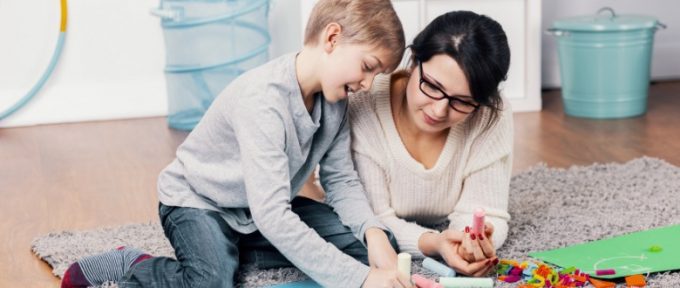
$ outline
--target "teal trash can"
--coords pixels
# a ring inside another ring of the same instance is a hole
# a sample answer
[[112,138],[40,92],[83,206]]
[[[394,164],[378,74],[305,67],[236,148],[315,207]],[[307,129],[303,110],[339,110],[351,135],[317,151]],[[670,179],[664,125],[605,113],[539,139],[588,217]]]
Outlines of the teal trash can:
[[566,115],[588,118],[607,119],[631,117],[646,113],[653,41],[656,30],[665,27],[655,17],[639,15],[616,15],[613,9],[606,7],[601,9],[594,15],[574,17],[555,21],[552,28],[547,30],[557,38],[561,78],[563,103]]
[[202,117],[216,96],[234,79],[246,71],[268,61],[268,50],[271,40],[268,29],[269,0],[161,0],[158,8],[150,10],[152,14],[160,17],[164,36],[166,57],[165,74],[168,98],[168,123],[170,127],[182,130],[192,130]]

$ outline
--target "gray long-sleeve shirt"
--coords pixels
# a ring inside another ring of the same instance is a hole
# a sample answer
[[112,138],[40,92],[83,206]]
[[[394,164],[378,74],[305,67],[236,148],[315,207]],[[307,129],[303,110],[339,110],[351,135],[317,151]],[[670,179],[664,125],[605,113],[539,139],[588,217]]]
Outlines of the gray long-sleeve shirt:
[[370,269],[324,240],[292,211],[290,202],[319,163],[321,183],[326,192],[326,201],[339,215],[342,222],[351,228],[356,237],[363,241],[366,229],[373,227],[386,229],[375,217],[369,205],[350,157],[350,136],[346,101],[328,103],[319,92],[315,97],[315,102],[311,116],[305,108],[295,71],[295,54],[289,54],[273,60],[238,77],[217,97],[200,122],[177,150],[177,158],[159,175],[158,188],[159,199],[164,205],[217,210],[232,228],[242,233],[250,233],[258,230],[290,261],[313,279],[326,287],[360,287]]

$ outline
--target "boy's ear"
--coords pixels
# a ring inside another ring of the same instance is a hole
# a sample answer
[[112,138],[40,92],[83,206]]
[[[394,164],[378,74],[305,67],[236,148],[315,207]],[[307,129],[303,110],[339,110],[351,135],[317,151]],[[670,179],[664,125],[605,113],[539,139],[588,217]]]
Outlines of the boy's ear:
[[342,27],[337,23],[333,22],[326,25],[322,37],[322,43],[324,50],[328,53],[332,52],[337,45],[341,35],[340,35],[342,31]]

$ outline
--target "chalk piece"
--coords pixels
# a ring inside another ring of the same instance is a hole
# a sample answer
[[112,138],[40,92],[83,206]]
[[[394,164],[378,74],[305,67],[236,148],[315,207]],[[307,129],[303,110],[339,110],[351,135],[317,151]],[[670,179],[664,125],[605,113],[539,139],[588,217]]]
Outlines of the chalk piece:
[[508,274],[518,276],[522,274],[522,269],[521,269],[517,267],[513,267]]
[[509,283],[513,283],[517,282],[521,280],[521,277],[516,275],[509,275],[503,279],[503,281]]
[[421,275],[417,274],[414,274],[410,277],[412,277],[412,281],[416,284],[417,287],[422,288],[442,288],[444,287],[440,284],[432,280],[426,278]]
[[473,222],[472,233],[476,235],[479,235],[484,233],[484,224],[485,212],[482,208],[478,208],[474,210],[473,218]]
[[477,288],[489,288],[493,287],[493,280],[490,278],[479,278],[457,277],[454,278],[450,277],[441,277],[438,282],[446,288],[472,287]]
[[661,246],[657,245],[652,245],[649,249],[650,253],[651,252],[657,253],[662,251],[664,249]]
[[447,266],[431,258],[427,257],[422,262],[423,267],[441,276],[446,277],[454,277],[456,276],[456,272],[454,270]]
[[645,287],[646,285],[645,277],[643,275],[637,274],[639,275],[633,275],[625,277],[625,280],[628,287]]
[[407,253],[401,253],[399,254],[398,255],[398,271],[403,274],[409,277],[410,279],[411,273],[411,261],[412,263],[411,255]]
[[608,275],[612,275],[616,274],[616,271],[613,269],[598,269],[600,270],[596,270],[596,275],[599,276]]
[[589,281],[595,288],[615,288],[616,286],[617,285],[613,282],[605,281],[592,278],[590,278]]

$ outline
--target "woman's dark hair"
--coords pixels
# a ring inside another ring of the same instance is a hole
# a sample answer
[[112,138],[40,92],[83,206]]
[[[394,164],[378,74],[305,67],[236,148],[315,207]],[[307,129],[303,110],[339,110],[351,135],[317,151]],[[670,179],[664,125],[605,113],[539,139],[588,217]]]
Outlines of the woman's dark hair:
[[[442,54],[448,55],[456,61],[468,79],[468,83],[473,99],[481,106],[469,116],[474,119],[484,116],[483,109],[489,110],[484,131],[497,123],[503,105],[498,88],[499,83],[506,79],[510,61],[510,51],[505,32],[499,23],[489,17],[468,11],[452,11],[439,16],[432,21],[415,38],[413,43],[410,47],[412,55],[413,66],[420,62],[426,62],[435,55]],[[470,121],[471,124],[477,121]]]

